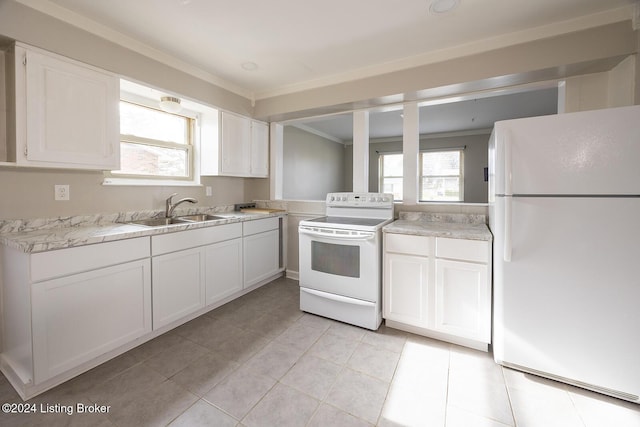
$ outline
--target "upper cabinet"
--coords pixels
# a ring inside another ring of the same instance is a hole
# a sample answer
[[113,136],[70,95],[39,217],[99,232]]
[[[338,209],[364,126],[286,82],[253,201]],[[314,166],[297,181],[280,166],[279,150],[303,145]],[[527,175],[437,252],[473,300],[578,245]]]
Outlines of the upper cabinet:
[[206,128],[215,129],[213,125],[204,127],[202,137],[202,152],[201,175],[213,175],[264,178],[268,177],[269,133],[268,124],[250,119],[250,118],[227,112],[219,112],[218,130],[217,134],[207,133]]
[[221,175],[242,176],[246,176],[250,174],[251,147],[251,120],[248,118],[224,112],[221,112],[220,140],[221,164]]
[[16,44],[15,48],[8,57],[7,77],[9,90],[8,115],[7,161],[15,161],[18,165],[53,168],[112,170],[118,169],[120,160],[119,145],[119,79],[115,74],[54,54],[20,44]]
[[265,123],[264,123],[253,120],[251,122],[251,151],[250,176],[255,177],[268,177],[269,171],[269,126]]

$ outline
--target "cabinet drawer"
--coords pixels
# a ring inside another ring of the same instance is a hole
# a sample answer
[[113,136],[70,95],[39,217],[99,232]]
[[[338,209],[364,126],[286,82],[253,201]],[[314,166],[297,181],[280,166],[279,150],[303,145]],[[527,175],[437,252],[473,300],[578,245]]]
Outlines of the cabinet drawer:
[[131,239],[96,244],[32,254],[31,259],[31,280],[35,282],[56,277],[60,277],[135,260],[150,257],[149,236]]
[[425,256],[429,256],[430,242],[430,237],[387,233],[384,236],[385,251],[390,252]]
[[241,237],[242,233],[242,223],[233,223],[216,226],[201,228],[156,236],[152,236],[151,245],[151,251],[153,256],[201,246]]
[[261,219],[257,220],[247,221],[243,223],[243,235],[245,236],[264,232],[277,229],[279,228],[279,217],[271,217],[269,218]]
[[444,238],[437,237],[436,240],[436,256],[442,258],[447,258],[476,262],[489,263],[489,243],[485,241],[468,240]]

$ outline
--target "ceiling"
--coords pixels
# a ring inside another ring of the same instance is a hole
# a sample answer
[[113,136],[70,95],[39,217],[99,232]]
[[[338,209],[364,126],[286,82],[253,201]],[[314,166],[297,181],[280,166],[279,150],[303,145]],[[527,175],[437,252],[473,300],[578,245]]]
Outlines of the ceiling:
[[[439,104],[419,106],[419,135],[453,132],[492,129],[494,121],[553,114],[557,113],[558,91],[556,87],[541,89],[461,100],[454,99]],[[353,138],[353,126],[352,113],[321,117],[289,123],[305,130],[340,143],[349,143]],[[397,137],[402,135],[403,125],[402,108],[382,111],[371,111],[369,117],[369,135],[370,139]]]
[[448,13],[434,13],[429,10],[433,0],[126,0],[16,0],[26,5],[198,76],[251,99],[258,99],[416,66],[455,55],[466,54],[606,23],[616,19],[636,0],[442,0],[459,4]]

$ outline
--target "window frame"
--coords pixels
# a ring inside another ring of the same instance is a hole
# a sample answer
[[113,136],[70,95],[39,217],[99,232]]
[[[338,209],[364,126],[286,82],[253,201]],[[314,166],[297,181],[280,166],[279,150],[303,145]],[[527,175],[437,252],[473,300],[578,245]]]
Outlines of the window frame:
[[104,185],[138,185],[147,186],[162,185],[185,186],[201,186],[197,158],[199,143],[199,137],[200,115],[196,112],[184,108],[178,113],[169,113],[160,109],[157,100],[127,92],[121,91],[119,101],[125,102],[160,111],[166,114],[173,114],[188,119],[187,134],[188,144],[183,144],[146,138],[118,133],[119,137],[119,144],[128,143],[153,146],[163,148],[179,149],[186,151],[187,163],[187,176],[144,175],[138,174],[116,173],[109,171],[104,172]]
[[[404,167],[402,175],[397,176],[393,175],[385,176],[384,173],[384,156],[391,155],[399,155],[404,157],[403,152],[399,151],[391,151],[387,152],[378,152],[378,191],[381,192],[384,187],[384,178],[400,178],[404,185]],[[395,199],[394,197],[394,202],[402,202],[403,197],[402,194],[400,199]]]
[[[465,147],[452,147],[450,148],[444,148],[420,150],[419,155],[418,197],[418,201],[422,203],[441,203],[464,202],[464,153]],[[436,152],[440,153],[445,152],[459,152],[459,174],[455,175],[423,175],[423,158],[424,154],[434,153]],[[458,200],[424,200],[422,191],[424,178],[450,178],[456,176],[459,180],[459,196]]]

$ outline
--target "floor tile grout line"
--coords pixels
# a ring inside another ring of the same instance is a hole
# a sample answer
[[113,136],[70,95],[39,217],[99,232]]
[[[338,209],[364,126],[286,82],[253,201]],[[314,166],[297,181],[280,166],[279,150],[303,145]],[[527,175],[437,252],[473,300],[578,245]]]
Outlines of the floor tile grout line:
[[515,408],[513,404],[511,393],[511,391],[507,383],[505,372],[503,366],[499,366],[502,376],[507,393],[507,394],[509,405],[514,427],[517,427],[517,421],[515,413]]
[[[267,395],[279,384],[288,387],[292,388],[285,384],[280,382],[280,379],[276,379],[275,382],[271,388],[261,396],[261,397],[247,412],[239,421],[241,424],[246,419],[256,406],[258,406],[260,402],[262,402]],[[286,332],[289,328],[288,328],[277,337],[273,338],[269,343],[273,342],[280,336]],[[310,348],[318,341],[321,335],[308,347]],[[256,355],[254,354],[251,358],[246,361],[242,363],[241,367],[245,365],[250,359]],[[281,378],[289,372],[295,364],[285,372]],[[289,327],[293,327],[299,320],[303,316],[301,316],[293,323],[295,324]],[[296,364],[304,354],[305,355],[308,349],[297,359]],[[295,387],[294,390],[299,391]],[[314,398],[315,401],[319,399]],[[273,377],[268,377],[271,378]],[[308,396],[311,397],[313,396]]]
[[446,427],[447,422],[449,403],[450,382],[451,376],[451,358],[452,348],[450,343],[447,348],[448,348],[447,374],[446,389],[444,406],[445,404],[444,420],[443,427]]

